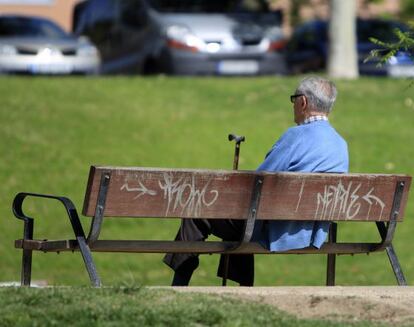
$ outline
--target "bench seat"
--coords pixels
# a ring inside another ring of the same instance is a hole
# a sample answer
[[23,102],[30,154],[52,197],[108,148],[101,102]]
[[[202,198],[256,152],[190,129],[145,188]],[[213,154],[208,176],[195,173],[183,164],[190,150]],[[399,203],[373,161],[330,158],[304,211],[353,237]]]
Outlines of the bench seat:
[[[320,249],[312,247],[301,249],[278,252],[272,252],[264,248],[258,242],[251,242],[239,247],[239,242],[219,241],[197,242],[199,241],[168,241],[148,240],[144,241],[134,240],[98,240],[90,247],[91,251],[98,252],[115,252],[138,253],[165,253],[169,252],[178,253],[187,253],[210,254],[217,253],[240,254],[252,253],[253,254],[328,254],[332,253],[339,254],[357,254],[374,252],[383,250],[382,243],[324,243]],[[20,239],[15,241],[15,247],[17,248],[48,252],[79,251],[77,240],[26,240]]]

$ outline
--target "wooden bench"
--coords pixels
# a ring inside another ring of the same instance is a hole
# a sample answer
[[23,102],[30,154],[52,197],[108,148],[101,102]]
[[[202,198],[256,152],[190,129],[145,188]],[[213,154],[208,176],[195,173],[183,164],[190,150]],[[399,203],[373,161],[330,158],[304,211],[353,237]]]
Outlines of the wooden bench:
[[[16,217],[24,221],[24,238],[15,241],[15,247],[23,250],[21,284],[30,285],[31,275],[32,251],[57,252],[80,250],[93,287],[100,286],[101,282],[90,252],[185,253],[191,252],[200,254],[223,253],[243,253],[266,254],[271,253],[259,244],[250,241],[255,219],[343,221],[364,221],[375,222],[381,238],[377,243],[336,243],[336,223],[332,223],[328,240],[320,249],[310,248],[280,252],[286,254],[328,254],[327,285],[335,285],[335,256],[339,254],[354,254],[386,251],[399,285],[407,285],[392,244],[396,223],[402,221],[412,177],[404,175],[279,173],[270,173],[247,171],[202,170],[110,167],[91,166],[85,195],[83,215],[93,218],[88,236],[84,232],[74,204],[66,197],[28,193],[17,193],[13,203],[13,211]],[[187,218],[246,219],[245,233],[239,242],[222,242],[218,241],[192,242],[165,240],[99,240],[100,231],[105,217],[132,217]],[[25,215],[22,206],[26,197],[43,197],[59,201],[65,206],[74,234],[74,239],[54,240],[37,240],[33,238],[34,219]]]

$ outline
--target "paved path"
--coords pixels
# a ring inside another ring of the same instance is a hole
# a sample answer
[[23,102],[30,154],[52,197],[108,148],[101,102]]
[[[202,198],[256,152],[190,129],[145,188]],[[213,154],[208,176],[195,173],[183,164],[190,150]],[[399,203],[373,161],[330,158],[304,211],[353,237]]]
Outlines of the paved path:
[[173,289],[179,292],[197,292],[233,296],[246,300],[269,304],[289,313],[301,318],[329,318],[335,320],[355,321],[366,320],[389,323],[402,323],[414,326],[414,286],[402,287],[395,286],[351,287],[334,286],[336,287],[213,287],[174,287]]

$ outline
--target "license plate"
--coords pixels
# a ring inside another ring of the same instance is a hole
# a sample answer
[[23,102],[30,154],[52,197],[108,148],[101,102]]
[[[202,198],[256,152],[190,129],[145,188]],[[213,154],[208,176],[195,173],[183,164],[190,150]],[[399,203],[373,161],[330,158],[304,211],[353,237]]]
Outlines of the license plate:
[[388,75],[394,77],[414,77],[414,65],[399,65],[397,66],[389,66],[388,69]]
[[221,74],[229,74],[227,75],[236,74],[234,75],[243,74],[255,74],[258,72],[259,68],[258,62],[254,60],[227,60],[219,62],[218,67],[218,73]]
[[30,72],[34,74],[66,74],[71,73],[72,69],[71,65],[65,64],[34,64],[29,67]]

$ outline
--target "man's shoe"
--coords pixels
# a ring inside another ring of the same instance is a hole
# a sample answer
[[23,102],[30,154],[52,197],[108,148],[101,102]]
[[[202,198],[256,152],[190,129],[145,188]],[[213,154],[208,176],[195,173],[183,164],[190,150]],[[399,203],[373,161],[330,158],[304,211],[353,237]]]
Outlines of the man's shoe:
[[188,286],[191,279],[193,273],[195,269],[197,269],[199,262],[198,256],[194,257],[191,257],[180,265],[175,272],[171,286]]

